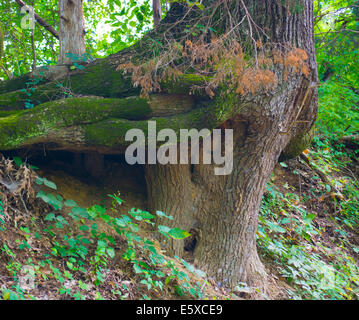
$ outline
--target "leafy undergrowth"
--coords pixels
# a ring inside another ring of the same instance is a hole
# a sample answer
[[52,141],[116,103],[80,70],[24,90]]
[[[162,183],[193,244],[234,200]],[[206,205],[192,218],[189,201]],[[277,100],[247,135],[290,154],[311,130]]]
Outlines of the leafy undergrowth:
[[[79,206],[72,199],[64,199],[58,194],[56,185],[45,178],[39,177],[34,170],[25,166],[15,157],[15,162],[1,158],[0,177],[0,292],[3,299],[237,299],[234,294],[219,289],[204,273],[178,257],[169,257],[164,254],[154,234],[148,231],[153,228],[155,216],[146,211],[135,209],[123,213],[121,209],[122,200],[118,194],[108,195],[114,200],[110,212],[98,205],[86,209]],[[277,297],[289,299],[359,299],[359,235],[359,196],[358,169],[355,150],[347,149],[333,140],[316,137],[312,146],[296,159],[278,164],[267,187],[260,211],[258,234],[258,245],[261,256],[272,276],[283,291]],[[159,210],[155,215],[163,221],[156,233],[177,240],[189,235],[181,229],[167,227],[165,221],[172,218]],[[246,287],[244,283],[238,291],[242,292]]]
[[[169,257],[164,254],[155,234],[148,231],[153,228],[155,216],[143,210],[133,209],[124,213],[121,207],[122,200],[118,194],[109,195],[113,201],[110,212],[98,205],[86,209],[78,206],[74,200],[64,199],[58,194],[56,185],[45,178],[39,177],[34,170],[23,165],[17,157],[13,162],[2,158],[0,162],[0,296],[5,299],[239,299],[235,294],[222,290],[201,271],[179,257]],[[276,298],[291,299],[358,299],[359,295],[359,193],[357,151],[345,148],[334,139],[321,138],[317,136],[310,149],[304,151],[300,157],[277,165],[263,199],[259,217],[258,240],[259,251],[271,276],[282,291]],[[179,228],[169,229],[165,221],[172,218],[159,210],[155,215],[164,222],[157,229],[157,234],[179,240],[189,235]],[[247,289],[244,283],[237,291],[244,293]]]
[[262,202],[260,213],[260,223],[258,231],[258,244],[262,257],[266,265],[283,285],[283,297],[298,299],[358,299],[359,295],[359,173],[359,163],[358,159],[359,149],[359,92],[358,65],[352,62],[357,60],[358,52],[348,40],[349,35],[344,33],[340,35],[331,35],[338,40],[331,46],[317,44],[317,55],[319,76],[322,81],[318,89],[319,99],[319,110],[316,125],[316,134],[310,148],[306,150],[296,159],[277,165]]
[[[56,185],[45,178],[41,178],[31,169],[22,164],[20,160],[16,158],[17,167],[13,161],[2,158],[0,162],[0,280],[0,298],[5,299],[101,299],[224,299],[230,297],[206,278],[205,273],[178,257],[169,257],[164,254],[159,243],[148,229],[154,226],[154,215],[140,209],[132,209],[124,214],[121,210],[122,200],[118,194],[109,195],[113,200],[110,212],[98,205],[87,208],[79,207],[74,200],[64,199],[58,194]],[[164,224],[157,226],[157,234],[177,240],[187,237],[188,233],[178,228],[170,228],[165,225],[166,220],[173,218],[157,210],[156,215]]]
[[316,136],[310,149],[305,150],[299,158],[278,165],[267,187],[260,211],[260,224],[258,230],[258,245],[262,256],[268,267],[276,276],[280,280],[286,283],[284,287],[284,296],[293,299],[359,299],[359,270],[358,266],[359,256],[359,192],[357,151],[348,149],[343,145],[336,143],[336,139],[320,138]]

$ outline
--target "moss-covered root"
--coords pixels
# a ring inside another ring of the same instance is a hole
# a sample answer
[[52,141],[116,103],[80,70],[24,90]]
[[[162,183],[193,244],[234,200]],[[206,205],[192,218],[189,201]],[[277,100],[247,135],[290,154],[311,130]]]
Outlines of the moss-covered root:
[[[65,79],[47,83],[27,88],[26,83],[23,84],[21,88],[10,92],[0,92],[0,110],[17,110],[24,109],[26,100],[36,106],[51,100],[59,99],[59,97],[64,97],[64,92],[70,92],[75,95],[91,95],[100,96],[108,98],[123,98],[131,96],[139,96],[141,89],[133,86],[130,76],[126,76],[120,71],[116,71],[104,61],[99,60],[96,64],[90,64],[85,71],[77,71],[71,74]],[[206,80],[204,77],[193,74],[185,74],[177,76],[176,81],[161,81],[161,92],[167,94],[184,96],[190,94],[193,86],[203,86]],[[197,92],[197,95],[203,95]]]
[[54,130],[60,130],[64,128],[99,122],[109,118],[119,118],[131,120],[147,119],[151,117],[152,113],[149,104],[146,100],[135,97],[136,98],[118,99],[88,98],[78,98],[58,100],[45,103],[32,109],[23,111],[2,112],[2,117],[0,119],[0,149],[9,149],[16,148],[29,143],[32,139],[44,137]]
[[[153,114],[152,108],[155,102],[137,98],[116,99],[90,98],[78,98],[48,102],[28,111],[7,112],[6,117],[0,117],[0,150],[9,150],[37,144],[47,144],[49,148],[81,151],[94,150],[105,153],[123,153],[125,149],[132,142],[124,140],[129,129],[141,129],[147,137],[148,120]],[[227,119],[218,116],[218,105],[213,101],[210,105],[200,108],[195,108],[188,112],[173,115],[151,118],[157,125],[157,130],[172,128],[179,138],[180,129],[190,129],[194,128],[200,130],[204,128],[213,129]]]

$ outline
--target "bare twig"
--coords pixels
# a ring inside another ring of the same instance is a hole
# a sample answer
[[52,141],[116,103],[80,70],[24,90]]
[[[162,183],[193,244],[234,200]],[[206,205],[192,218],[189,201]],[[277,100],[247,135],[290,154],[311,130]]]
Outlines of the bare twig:
[[253,36],[252,21],[253,21],[245,4],[243,0],[241,0],[242,5],[245,11],[248,23],[250,34],[250,36],[253,42],[254,48],[255,59],[256,63],[256,67],[258,68],[258,58],[257,47],[257,43]]

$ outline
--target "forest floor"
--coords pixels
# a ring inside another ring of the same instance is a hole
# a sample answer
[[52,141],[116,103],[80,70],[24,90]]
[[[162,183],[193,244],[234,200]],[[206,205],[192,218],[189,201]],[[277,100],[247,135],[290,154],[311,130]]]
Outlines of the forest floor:
[[[183,258],[165,256],[155,236],[150,232],[153,216],[144,211],[131,208],[145,208],[144,179],[113,161],[109,161],[107,170],[112,173],[102,183],[74,173],[56,155],[54,162],[35,162],[40,168],[29,169],[22,166],[22,160],[16,156],[13,161],[2,159],[0,165],[0,292],[2,299],[245,299],[357,299],[359,295],[359,183],[359,165],[355,150],[332,144],[316,137],[311,147],[295,159],[278,163],[267,186],[260,212],[258,233],[258,249],[269,275],[269,292],[263,293],[242,283],[232,291],[227,291],[212,279],[208,278]],[[158,213],[165,221],[166,217],[163,213]]]
[[304,151],[299,157],[277,165],[267,186],[267,190],[263,198],[258,233],[258,245],[262,259],[270,273],[281,288],[278,293],[278,298],[305,299],[358,299],[359,295],[359,236],[358,232],[359,194],[358,184],[359,170],[357,151],[347,148],[343,145],[324,143],[317,136],[312,147]]

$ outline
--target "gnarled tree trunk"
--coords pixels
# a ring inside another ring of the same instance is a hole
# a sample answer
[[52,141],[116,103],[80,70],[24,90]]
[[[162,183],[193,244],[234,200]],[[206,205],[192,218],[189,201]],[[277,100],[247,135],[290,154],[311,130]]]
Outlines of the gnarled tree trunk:
[[[226,128],[233,129],[233,170],[229,175],[218,176],[214,174],[214,165],[198,164],[164,165],[156,164],[146,165],[146,175],[149,209],[162,211],[173,216],[172,225],[189,231],[195,228],[197,235],[194,256],[196,265],[226,286],[235,286],[239,281],[266,291],[266,273],[256,251],[256,233],[259,207],[266,183],[281,153],[291,139],[311,129],[316,116],[316,84],[317,78],[313,36],[313,9],[311,0],[293,0],[295,11],[279,0],[237,1],[246,5],[235,13],[245,18],[249,13],[253,23],[266,33],[271,43],[275,43],[279,48],[288,44],[306,51],[309,70],[307,74],[287,72],[283,66],[274,66],[273,71],[279,81],[277,86],[268,92],[261,91],[242,95],[231,93],[218,94],[211,100],[200,95],[189,95],[191,85],[203,83],[203,76],[183,75],[175,82],[163,82],[162,92],[145,99],[132,97],[139,94],[139,88],[133,88],[129,77],[115,70],[118,65],[125,63],[139,51],[145,52],[154,42],[145,40],[157,34],[150,33],[135,46],[117,54],[88,64],[85,71],[72,72],[69,76],[72,91],[76,94],[94,94],[101,97],[84,97],[46,102],[57,94],[58,86],[52,82],[39,85],[35,100],[42,103],[33,110],[19,111],[24,93],[18,90],[27,76],[0,85],[0,149],[13,149],[31,145],[46,144],[48,148],[107,153],[123,153],[128,144],[123,137],[130,128],[141,128],[147,135],[147,120],[157,121],[158,130],[165,128],[173,129],[178,133],[180,129]],[[182,27],[177,22],[187,14],[186,7],[173,5],[166,18],[160,23],[155,32]],[[167,240],[165,247],[169,252],[182,256],[184,248],[184,242]],[[246,41],[250,41],[254,31],[249,28],[249,24],[243,24],[242,29]]]
[[[178,166],[156,166],[147,170],[147,178],[149,189],[150,208],[168,212],[175,216],[173,224],[189,230],[193,227],[197,229],[197,242],[194,254],[196,264],[223,284],[232,287],[242,281],[266,291],[266,274],[257,254],[256,245],[256,233],[259,207],[266,183],[280,155],[290,140],[301,132],[308,131],[313,125],[316,114],[316,69],[313,38],[312,7],[311,1],[300,1],[302,8],[296,13],[292,13],[281,5],[279,1],[246,1],[255,23],[265,30],[276,43],[289,43],[306,51],[311,72],[309,77],[294,76],[286,81],[282,71],[275,70],[282,84],[268,96],[261,94],[245,98],[238,98],[237,116],[231,118],[230,126],[234,131],[234,159],[233,172],[225,176],[214,176],[212,165]],[[184,246],[175,241],[168,241],[167,250],[181,256]],[[246,107],[238,107],[245,102]]]

